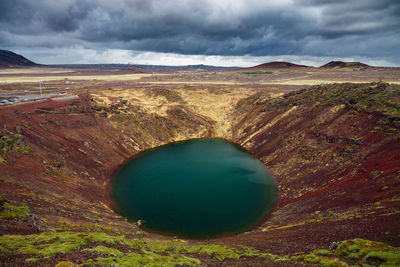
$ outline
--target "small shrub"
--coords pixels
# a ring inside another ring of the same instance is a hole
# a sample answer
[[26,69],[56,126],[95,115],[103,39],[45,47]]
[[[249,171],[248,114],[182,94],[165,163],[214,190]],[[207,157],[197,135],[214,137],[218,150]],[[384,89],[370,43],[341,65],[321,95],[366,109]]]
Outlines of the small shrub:
[[7,132],[0,132],[0,162],[5,160],[4,159],[5,155],[9,152],[16,152],[20,153],[25,154],[29,153],[30,149],[30,148],[23,139],[21,135],[13,133],[14,132],[5,131]]

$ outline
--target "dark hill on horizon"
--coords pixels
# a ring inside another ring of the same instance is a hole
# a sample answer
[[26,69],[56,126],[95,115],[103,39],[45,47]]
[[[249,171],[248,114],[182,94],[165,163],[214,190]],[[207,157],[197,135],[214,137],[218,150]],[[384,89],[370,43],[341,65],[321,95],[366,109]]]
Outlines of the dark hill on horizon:
[[247,70],[252,70],[269,69],[277,69],[296,68],[304,68],[308,67],[308,66],[296,64],[289,62],[274,61],[272,62],[264,63],[253,67],[245,68]]
[[320,68],[346,68],[363,67],[370,67],[372,66],[359,62],[350,62],[336,61],[332,61],[326,64],[321,66]]
[[11,51],[5,50],[0,50],[0,68],[14,67],[27,66],[36,66],[39,65],[35,63],[22,56]]

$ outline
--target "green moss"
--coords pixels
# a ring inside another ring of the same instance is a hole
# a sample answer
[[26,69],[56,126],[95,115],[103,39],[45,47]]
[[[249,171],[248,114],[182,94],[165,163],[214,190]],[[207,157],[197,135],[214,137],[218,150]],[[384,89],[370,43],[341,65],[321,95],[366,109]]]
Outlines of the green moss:
[[86,248],[85,251],[92,251],[121,258],[124,254],[120,251],[114,248],[108,247],[114,245],[123,245],[141,251],[147,255],[144,259],[140,257],[139,261],[147,261],[150,255],[161,253],[175,257],[177,255],[180,257],[187,254],[203,254],[223,261],[225,258],[238,259],[242,257],[256,256],[268,258],[272,260],[282,260],[277,256],[266,253],[262,253],[252,248],[244,247],[237,249],[219,245],[211,244],[187,245],[185,241],[176,240],[172,241],[167,241],[146,239],[142,240],[138,239],[129,239],[122,236],[114,236],[103,233],[99,233],[91,232],[87,233],[77,232],[46,232],[41,234],[31,235],[8,235],[0,236],[0,249],[3,253],[12,254],[25,254],[36,255],[44,257],[50,257],[62,253],[66,253],[86,247],[93,243],[103,243],[103,245],[92,248]]
[[318,250],[314,250],[313,252],[315,255],[326,256],[332,256],[333,254],[333,252],[329,250],[323,249],[316,249]]
[[342,261],[337,260],[335,259],[321,258],[319,262],[320,265],[324,267],[347,267],[348,265],[348,264]]
[[400,266],[400,253],[398,252],[396,253],[390,252],[376,251],[368,253],[364,258],[368,262],[383,263],[383,265],[388,266]]
[[132,239],[136,241],[136,245],[144,249],[155,252],[181,253],[198,254],[204,254],[222,261],[227,258],[234,259],[238,259],[244,257],[253,257],[251,256],[267,258],[274,261],[282,261],[287,259],[268,253],[264,253],[252,248],[243,246],[239,248],[230,248],[221,245],[211,244],[188,245],[183,241],[163,241],[144,239],[144,241]]
[[[274,262],[290,261],[290,257],[288,256],[282,256],[284,257],[279,256],[269,253],[259,253],[261,254],[257,254],[253,256],[257,256],[261,257],[266,258]],[[248,255],[251,256],[253,255]]]
[[89,230],[96,230],[100,231],[102,230],[111,231],[113,230],[112,227],[100,225],[101,224],[89,223],[84,223],[79,226]]
[[73,263],[68,261],[62,261],[58,263],[54,266],[57,267],[72,267],[77,266]]
[[70,223],[66,221],[58,221],[57,226],[57,230],[67,231],[74,230],[78,230],[83,228],[83,229],[88,231],[86,232],[100,231],[104,231],[111,232],[115,231],[112,227],[108,226],[106,226],[94,223],[90,223],[76,224]]
[[96,246],[98,247],[87,249],[85,249],[86,251],[95,252],[99,253],[103,255],[117,256],[121,256],[125,253],[123,253],[117,249],[105,247],[106,246]]
[[309,254],[296,256],[292,256],[291,259],[294,260],[304,261],[306,262],[318,264],[318,265],[326,267],[335,267],[348,266],[347,263],[344,262],[334,258],[335,259],[329,259],[331,258],[319,256],[313,253],[311,253]]
[[342,242],[338,247],[337,253],[339,256],[356,260],[371,261],[376,260],[382,263],[390,265],[400,265],[400,249],[391,246],[381,242],[372,241],[361,239],[355,239]]
[[391,85],[381,82],[364,85],[342,84],[338,84],[321,88],[320,93],[315,95],[316,99],[323,103],[333,105],[346,103],[346,106],[359,111],[365,110],[379,112],[388,117],[389,118],[400,118],[400,103],[394,100],[399,94],[399,85]]
[[35,262],[41,260],[41,258],[31,257],[32,258],[28,258],[24,261],[29,262]]
[[0,245],[2,252],[13,254],[30,254],[44,256],[52,256],[61,253],[66,253],[75,250],[88,243],[90,239],[88,235],[76,233],[68,232],[57,233],[51,232],[46,232],[35,235],[5,235],[0,237]]
[[213,256],[219,260],[223,260],[226,258],[239,259],[241,256],[240,252],[233,249],[218,245],[203,245],[201,246],[197,246],[187,247],[187,252],[192,253],[199,253],[206,254],[209,256]]
[[29,209],[27,206],[13,206],[8,203],[4,203],[1,208],[0,213],[0,218],[5,219],[14,219],[19,221],[23,221],[27,220],[30,214]]
[[131,241],[135,241],[137,246],[150,251],[157,252],[185,253],[201,254],[205,254],[211,257],[214,257],[222,261],[226,258],[237,259],[243,256],[261,255],[259,252],[250,248],[243,247],[242,249],[235,249],[220,245],[209,244],[201,245],[190,246],[186,245],[184,241],[162,241],[145,239],[144,242],[140,240],[134,239]]
[[319,257],[314,254],[310,253],[312,254],[305,255],[303,259],[303,261],[308,262],[315,263],[319,263],[320,259]]
[[[275,262],[284,261],[302,261],[328,267],[347,266],[346,260],[352,263],[377,265],[388,266],[400,266],[399,248],[395,248],[383,243],[359,239],[350,240],[341,242],[336,252],[323,249],[315,250],[309,254],[282,257],[248,247],[230,248],[225,246],[213,244],[205,244],[189,245],[186,241],[177,240],[130,239],[123,236],[114,236],[104,233],[91,232],[87,233],[79,232],[46,232],[41,234],[29,235],[8,235],[0,236],[0,252],[7,254],[37,255],[37,257],[28,259],[28,261],[41,259],[54,256],[61,253],[68,253],[76,250],[95,252],[104,256],[89,260],[82,265],[89,265],[150,266],[167,266],[184,265],[197,266],[202,263],[197,258],[201,254],[223,261],[227,258],[237,260],[244,257],[261,257]],[[115,248],[122,246],[138,252],[136,253],[125,253]]]
[[81,266],[91,266],[97,264],[108,266],[166,266],[164,267],[171,266],[181,265],[194,266],[200,266],[201,263],[200,260],[183,255],[178,254],[165,256],[156,254],[151,252],[147,252],[143,254],[129,253],[122,257],[112,257],[104,258],[100,257],[96,259],[91,259],[86,262]]
[[323,249],[315,250],[312,253],[294,256],[290,257],[291,260],[295,260],[313,263],[323,266],[329,267],[344,266],[348,266],[346,259],[353,263],[355,261],[359,264],[355,266],[400,266],[400,249],[383,243],[361,239],[354,239],[341,242],[335,252]]

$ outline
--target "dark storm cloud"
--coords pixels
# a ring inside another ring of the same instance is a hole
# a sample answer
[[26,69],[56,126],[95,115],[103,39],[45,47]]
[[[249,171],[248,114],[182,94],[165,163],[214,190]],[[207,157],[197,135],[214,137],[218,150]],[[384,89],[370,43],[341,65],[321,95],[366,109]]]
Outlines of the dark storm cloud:
[[2,0],[0,4],[0,46],[27,46],[58,47],[80,45],[87,47],[123,49],[184,54],[227,55],[248,55],[261,56],[284,55],[335,56],[345,57],[354,56],[384,58],[400,64],[399,48],[400,44],[400,1],[394,0],[339,0],[261,1],[251,0],[225,1],[141,0],[57,0]]
[[333,37],[339,37],[347,35],[362,35],[379,33],[383,34],[389,31],[395,31],[399,32],[400,20],[400,2],[395,0],[384,0],[380,1],[362,0],[356,0],[352,1],[332,1],[328,3],[325,1],[301,1],[315,8],[321,8],[321,22],[318,29],[322,36],[330,37],[333,33]]

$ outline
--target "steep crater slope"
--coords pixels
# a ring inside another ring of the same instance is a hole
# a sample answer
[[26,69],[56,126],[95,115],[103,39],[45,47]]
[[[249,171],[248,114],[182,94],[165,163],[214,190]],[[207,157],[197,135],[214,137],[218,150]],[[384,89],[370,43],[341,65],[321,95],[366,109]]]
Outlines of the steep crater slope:
[[156,237],[139,230],[135,223],[129,223],[111,209],[107,188],[115,172],[124,161],[141,151],[174,141],[206,137],[220,137],[241,145],[265,164],[277,178],[281,198],[279,205],[267,221],[253,231],[208,242],[232,246],[245,245],[282,255],[297,252],[307,252],[317,248],[327,248],[332,242],[359,237],[381,241],[398,246],[400,241],[399,233],[400,131],[400,92],[399,87],[382,83],[360,85],[342,84],[315,87],[274,98],[276,91],[267,89],[242,91],[198,88],[162,88],[126,89],[115,91],[98,91],[81,95],[77,98],[56,99],[4,107],[0,112],[2,143],[0,174],[0,193],[6,201],[17,206],[26,205],[27,215],[1,218],[1,234],[24,234],[50,230],[97,231],[141,237]]
[[[194,138],[213,137],[219,132],[226,133],[229,125],[224,116],[220,117],[221,111],[231,112],[238,97],[245,97],[253,94],[255,90],[226,92],[201,88],[194,89],[178,88],[171,90],[161,87],[140,89],[123,89],[116,91],[96,91],[76,97],[57,98],[36,102],[21,104],[2,108],[0,114],[2,143],[0,159],[1,195],[7,200],[27,204],[33,213],[43,216],[51,227],[58,227],[66,223],[97,223],[112,226],[116,224],[131,229],[134,225],[128,223],[110,209],[108,187],[114,174],[123,163],[138,152],[172,142]],[[25,226],[8,220],[1,223],[11,224],[0,231],[4,233],[13,233],[35,231],[34,227]],[[208,110],[201,106],[204,101],[210,101]],[[24,143],[24,149],[19,149],[19,143]],[[217,122],[218,118],[225,120]],[[204,114],[199,113],[204,109]]]
[[282,97],[264,101],[261,96],[255,95],[239,102],[236,108],[237,116],[244,114],[233,130],[234,140],[263,161],[275,176],[279,185],[281,199],[279,206],[264,225],[246,236],[235,238],[265,249],[273,247],[277,251],[309,249],[317,244],[327,247],[334,241],[357,237],[361,237],[383,241],[398,245],[400,241],[399,229],[400,135],[400,120],[399,87],[382,83],[360,85],[348,84],[337,84],[313,87],[309,89],[290,93]]

